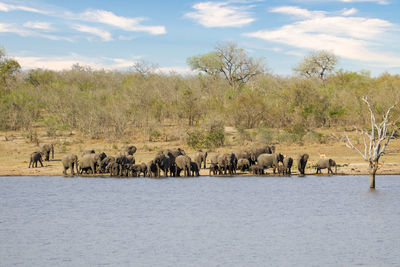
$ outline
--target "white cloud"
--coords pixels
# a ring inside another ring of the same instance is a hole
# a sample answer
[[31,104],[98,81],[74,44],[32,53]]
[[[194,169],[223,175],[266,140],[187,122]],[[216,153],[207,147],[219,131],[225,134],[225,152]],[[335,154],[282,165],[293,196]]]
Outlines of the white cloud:
[[113,58],[93,58],[82,56],[77,54],[71,53],[71,55],[54,57],[48,56],[43,57],[17,56],[12,57],[18,61],[23,69],[33,69],[37,68],[48,69],[58,71],[67,70],[71,69],[72,66],[77,63],[82,66],[88,66],[96,70],[107,70],[124,69],[130,67],[137,61],[133,59]]
[[73,40],[72,38],[64,37],[66,36],[61,36],[46,34],[34,31],[34,30],[23,28],[19,26],[14,24],[0,23],[0,33],[11,33],[19,35],[23,37],[31,36],[44,38],[52,40],[64,40],[72,42]]
[[309,10],[293,6],[280,6],[282,7],[278,7],[270,9],[270,12],[276,13],[280,13],[284,14],[291,15],[298,17],[303,17],[305,18],[318,16],[322,16],[326,13],[322,11],[309,11]]
[[15,11],[17,10],[31,12],[35,13],[46,14],[47,12],[45,11],[34,8],[33,8],[26,6],[16,5],[8,4],[1,2],[0,3],[0,11],[6,12]]
[[367,62],[379,62],[400,67],[400,56],[383,51],[377,51],[373,49],[380,45],[377,40],[384,39],[381,37],[395,26],[386,20],[356,17],[329,16],[325,14],[320,16],[312,17],[305,17],[293,23],[285,25],[275,30],[262,30],[255,32],[245,34],[245,35],[283,44],[302,49],[325,50],[329,50],[341,57],[349,59]]
[[357,9],[353,8],[349,9],[345,9],[342,11],[342,15],[344,16],[348,16],[356,14],[358,11]]
[[116,15],[112,12],[103,10],[89,10],[79,15],[78,19],[95,22],[101,23],[113,26],[122,29],[126,31],[145,32],[155,35],[165,34],[166,30],[164,26],[146,26],[141,24],[141,22],[146,19],[142,17],[130,18]]
[[103,30],[99,28],[89,26],[85,25],[75,24],[77,25],[73,25],[72,28],[80,32],[87,33],[101,38],[102,40],[107,41],[111,41],[112,39],[111,33],[107,31]]
[[248,11],[245,11],[251,7],[238,6],[234,6],[229,2],[201,2],[196,4],[191,7],[197,11],[185,13],[185,17],[186,17],[194,20],[200,24],[206,27],[240,27],[251,23],[255,20]]
[[29,21],[23,24],[23,26],[27,28],[40,30],[45,31],[54,31],[54,29],[51,24],[51,23],[46,22],[42,22],[36,21],[37,22]]
[[351,3],[362,2],[373,2],[383,5],[389,4],[389,2],[385,0],[338,0],[341,2]]

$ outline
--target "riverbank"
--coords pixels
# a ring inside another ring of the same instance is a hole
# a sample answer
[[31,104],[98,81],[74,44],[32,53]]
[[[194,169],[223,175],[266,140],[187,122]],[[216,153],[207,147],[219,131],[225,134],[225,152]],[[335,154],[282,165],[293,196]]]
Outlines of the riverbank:
[[[17,133],[9,133],[6,135],[0,135],[0,176],[58,176],[62,175],[63,168],[61,162],[62,156],[68,153],[72,153],[77,154],[79,158],[82,151],[86,149],[93,149],[96,151],[103,151],[109,155],[115,155],[126,143],[115,141],[86,139],[78,135],[65,136],[55,138],[41,137],[42,143],[55,143],[55,152],[54,159],[47,162],[43,162],[44,167],[34,168],[28,168],[30,153],[37,150],[38,146],[32,143],[25,137]],[[306,144],[302,145],[294,144],[276,144],[276,148],[277,152],[296,158],[298,154],[307,153],[310,155],[306,170],[306,174],[315,174],[315,170],[312,166],[319,160],[323,153],[325,157],[334,159],[338,165],[338,174],[347,175],[364,175],[368,174],[368,165],[360,156],[356,151],[346,148],[343,142],[335,141],[331,141],[326,144]],[[185,150],[190,157],[197,151],[186,146],[184,142],[180,141],[165,142],[161,141],[157,142],[140,141],[130,140],[129,142],[133,144],[137,147],[137,151],[134,155],[137,163],[146,162],[152,159],[159,150],[169,148],[175,148],[179,147]],[[378,171],[378,175],[383,174],[400,174],[400,140],[392,140],[384,156],[380,161],[382,165]],[[242,149],[250,147],[254,144],[250,143],[239,146],[232,144],[235,142],[228,140],[228,145],[218,148],[208,153],[215,153],[228,152],[237,149]],[[209,169],[201,169],[200,175],[209,175]],[[292,169],[292,175],[298,175],[296,163]],[[248,176],[248,173],[242,173],[235,176]],[[268,176],[272,176],[272,170],[267,170]],[[323,170],[324,174],[328,170]]]

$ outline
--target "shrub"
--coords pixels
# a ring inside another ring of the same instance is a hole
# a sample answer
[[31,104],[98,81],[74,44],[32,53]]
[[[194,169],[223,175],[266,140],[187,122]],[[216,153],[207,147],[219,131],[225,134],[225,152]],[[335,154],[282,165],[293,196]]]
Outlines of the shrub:
[[223,127],[211,127],[210,131],[206,131],[199,129],[193,129],[188,131],[187,134],[188,135],[187,140],[187,145],[195,149],[199,149],[204,148],[210,149],[218,147],[223,145],[225,140],[225,136]]

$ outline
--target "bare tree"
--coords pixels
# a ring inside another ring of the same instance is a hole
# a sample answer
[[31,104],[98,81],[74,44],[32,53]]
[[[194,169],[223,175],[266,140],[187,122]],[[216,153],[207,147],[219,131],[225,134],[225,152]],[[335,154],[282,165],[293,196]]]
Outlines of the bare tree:
[[385,114],[384,114],[381,122],[377,122],[372,108],[370,103],[366,97],[361,98],[367,105],[370,113],[371,121],[371,128],[368,130],[360,130],[356,128],[357,133],[361,135],[363,139],[364,147],[363,151],[352,144],[350,138],[346,134],[346,146],[357,151],[361,155],[363,159],[369,163],[370,184],[370,188],[375,188],[375,176],[377,171],[379,167],[379,162],[380,158],[384,155],[385,150],[390,141],[399,130],[400,128],[396,126],[398,120],[390,121],[390,113],[397,104],[394,105],[388,108]]
[[314,77],[318,78],[323,81],[325,80],[326,74],[333,71],[336,65],[338,60],[336,56],[333,53],[323,50],[317,51],[312,52],[305,57],[302,62],[300,62],[297,66],[293,68],[294,71],[301,75],[308,77]]

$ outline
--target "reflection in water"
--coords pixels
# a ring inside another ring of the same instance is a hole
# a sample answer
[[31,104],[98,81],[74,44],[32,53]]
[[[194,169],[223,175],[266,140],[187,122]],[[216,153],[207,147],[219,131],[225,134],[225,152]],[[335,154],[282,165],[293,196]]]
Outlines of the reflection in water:
[[25,177],[0,179],[0,257],[2,266],[19,265],[28,266],[76,266],[99,265],[124,266],[325,266],[351,266],[356,265],[379,266],[398,266],[400,257],[398,223],[400,219],[400,181],[398,176],[378,176],[378,190],[368,192],[369,180],[368,176],[348,177],[333,176],[326,178],[312,176],[301,178],[255,178],[219,179],[207,177],[192,179],[109,179],[83,178],[67,179],[56,177]]

